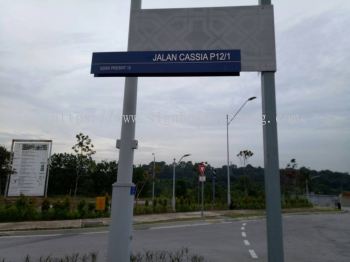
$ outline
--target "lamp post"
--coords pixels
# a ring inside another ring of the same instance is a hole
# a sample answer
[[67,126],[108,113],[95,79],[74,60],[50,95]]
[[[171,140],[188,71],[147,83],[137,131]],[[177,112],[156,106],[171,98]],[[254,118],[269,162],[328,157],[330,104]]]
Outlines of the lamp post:
[[247,99],[241,106],[233,115],[229,121],[229,116],[227,113],[226,117],[226,121],[227,139],[227,203],[229,209],[231,203],[231,199],[230,180],[230,174],[229,165],[230,167],[229,160],[229,125],[248,102],[253,100],[257,98],[255,97],[251,97]]
[[173,185],[172,204],[172,208],[173,212],[176,212],[176,208],[175,206],[176,202],[175,197],[175,169],[177,164],[181,163],[181,160],[186,157],[190,156],[190,154],[184,154],[180,159],[178,162],[179,163],[176,163],[176,159],[174,157],[173,162]]
[[154,206],[155,189],[155,153],[152,153],[153,157],[153,177],[152,182],[153,180],[152,185],[152,206]]

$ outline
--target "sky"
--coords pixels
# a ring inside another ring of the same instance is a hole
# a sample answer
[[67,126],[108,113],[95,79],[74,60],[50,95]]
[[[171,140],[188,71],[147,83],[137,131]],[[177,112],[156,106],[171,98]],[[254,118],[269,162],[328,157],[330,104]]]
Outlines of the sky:
[[[124,78],[94,78],[90,73],[92,51],[126,51],[128,30],[130,1],[112,0],[0,0],[0,144],[10,148],[12,139],[53,139],[53,153],[66,152],[74,153],[71,148],[75,141],[75,134],[82,132],[90,136],[98,152],[93,156],[97,160],[117,160],[119,153],[115,147],[116,141],[120,136]],[[327,169],[350,173],[350,0],[323,0],[313,1],[291,0],[274,0],[277,54],[276,93],[280,167],[284,167],[294,157],[299,165],[318,170]],[[136,132],[139,147],[135,152],[135,164],[152,162],[154,151],[157,161],[171,162],[173,158],[179,159],[185,152],[192,155],[186,159],[193,161],[207,161],[212,165],[218,167],[226,164],[226,114],[233,114],[248,97],[257,96],[256,100],[249,102],[230,125],[230,159],[233,164],[240,165],[237,154],[240,150],[249,149],[255,154],[248,162],[255,166],[263,166],[263,153],[260,75],[256,73],[242,73],[240,77],[139,78]],[[259,1],[209,0],[196,1],[186,0],[167,1],[155,0],[144,0],[142,8],[172,8],[253,5]]]

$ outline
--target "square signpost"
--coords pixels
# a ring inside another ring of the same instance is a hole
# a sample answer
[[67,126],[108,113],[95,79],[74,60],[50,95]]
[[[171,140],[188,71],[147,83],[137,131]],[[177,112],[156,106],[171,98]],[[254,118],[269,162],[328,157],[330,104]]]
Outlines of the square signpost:
[[[132,233],[133,211],[135,193],[135,186],[132,182],[133,169],[134,151],[137,147],[137,142],[135,139],[135,121],[122,121],[120,143],[117,142],[120,151],[119,155],[117,181],[113,186],[112,198],[111,215],[112,220],[109,231],[107,254],[107,262],[123,262],[130,261]],[[123,108],[123,115],[132,116],[136,116],[138,77],[126,77],[125,82]],[[132,11],[141,9],[141,0],[131,0],[131,14]],[[130,41],[128,43],[128,48],[129,50]]]
[[[92,72],[96,77],[107,76],[126,76],[124,94],[123,115],[136,116],[137,92],[138,76],[188,76],[205,75],[210,76],[227,75],[238,76],[241,71],[252,72],[261,72],[262,96],[262,112],[264,119],[263,134],[267,224],[268,262],[284,262],[279,169],[275,88],[275,73],[276,69],[275,40],[273,9],[270,0],[259,0],[260,6],[219,8],[208,9],[204,8],[191,9],[141,10],[141,0],[131,0],[131,7],[129,33],[128,50],[133,52],[101,53],[93,53]],[[117,146],[120,150],[117,181],[113,186],[112,201],[112,218],[109,235],[107,257],[108,262],[123,262],[130,261],[132,230],[133,206],[135,193],[135,186],[132,181],[134,150],[138,147],[135,138],[135,121],[122,121],[121,134],[121,139],[117,141]],[[214,28],[209,26],[197,29],[198,19],[202,19],[203,25],[220,18],[222,38],[217,38],[217,34],[212,34]],[[171,23],[162,20],[165,16],[182,23],[182,27],[173,27]],[[151,32],[147,29],[156,28]],[[187,17],[185,22],[182,17]],[[173,34],[168,34],[171,29]]]
[[[275,86],[275,71],[272,72],[262,72],[261,77],[262,107],[262,116],[264,117],[263,132],[264,160],[265,193],[266,199],[266,212],[267,234],[268,260],[270,262],[284,262],[283,233],[282,225],[281,202],[280,177],[279,169],[277,123]],[[259,5],[271,5],[271,0],[259,0]]]

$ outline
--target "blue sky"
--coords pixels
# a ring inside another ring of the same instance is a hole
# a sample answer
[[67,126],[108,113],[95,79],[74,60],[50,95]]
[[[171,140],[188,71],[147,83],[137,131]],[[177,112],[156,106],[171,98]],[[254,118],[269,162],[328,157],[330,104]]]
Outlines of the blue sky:
[[[75,134],[81,131],[91,137],[97,149],[96,160],[111,160],[119,158],[114,142],[120,136],[121,116],[124,80],[116,78],[96,79],[90,74],[91,53],[95,51],[126,51],[129,14],[129,1],[113,0],[77,0],[73,1],[61,0],[42,1],[36,0],[0,0],[0,143],[9,148],[12,138],[53,139],[53,152],[71,152]],[[278,69],[276,80],[280,166],[284,167],[291,158],[296,158],[299,165],[319,170],[323,169],[350,172],[350,36],[350,2],[345,0],[315,1],[275,0],[277,55]],[[230,126],[230,149],[232,163],[239,164],[236,154],[245,148],[254,151],[250,164],[263,166],[260,76],[256,73],[242,73],[240,77],[190,78],[143,78],[139,80],[138,106],[136,134],[140,147],[135,152],[135,164],[152,162],[152,152],[156,153],[157,160],[169,162],[185,153],[191,153],[190,161],[207,161],[215,166],[225,165],[226,159],[226,139],[225,114],[234,112],[249,96],[258,96],[257,100],[250,102]],[[175,1],[143,0],[143,8],[160,8],[247,5],[256,4],[258,1],[199,1],[179,0]]]

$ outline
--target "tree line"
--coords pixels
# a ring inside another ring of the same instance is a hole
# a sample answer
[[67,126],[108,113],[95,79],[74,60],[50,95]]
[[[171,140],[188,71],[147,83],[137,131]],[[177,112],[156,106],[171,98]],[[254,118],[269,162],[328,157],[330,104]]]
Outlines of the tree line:
[[[85,196],[93,196],[111,194],[112,190],[112,184],[117,180],[118,163],[114,161],[96,161],[91,157],[95,152],[90,137],[81,133],[76,136],[77,141],[72,148],[75,153],[57,153],[52,155],[50,160],[48,192],[48,196],[65,195],[74,196],[78,195]],[[350,191],[350,177],[348,173],[333,172],[328,170],[318,171],[303,167],[299,168],[296,160],[292,159],[288,165],[280,170],[281,189],[283,196],[290,197],[302,195],[308,191],[318,194],[338,194],[344,191]],[[243,150],[238,154],[244,166],[240,167],[229,165],[231,176],[231,193],[234,199],[238,197],[264,197],[264,169],[247,164],[248,160],[253,154],[250,150]],[[198,179],[198,164],[191,161],[182,161],[176,168],[176,198],[188,199],[194,202],[199,201],[200,193],[200,185]],[[213,167],[207,162],[206,174],[207,178],[205,185],[205,201],[209,204],[212,200],[213,181],[215,180],[215,201],[225,203],[227,195],[227,166]],[[155,197],[164,198],[170,199],[172,194],[172,185],[173,165],[162,161],[155,163]],[[151,163],[134,166],[133,173],[133,181],[137,188],[137,198],[150,198],[152,194],[153,172],[153,161]],[[0,146],[0,192],[3,196],[7,177],[11,174],[10,159],[11,155],[4,146]]]

